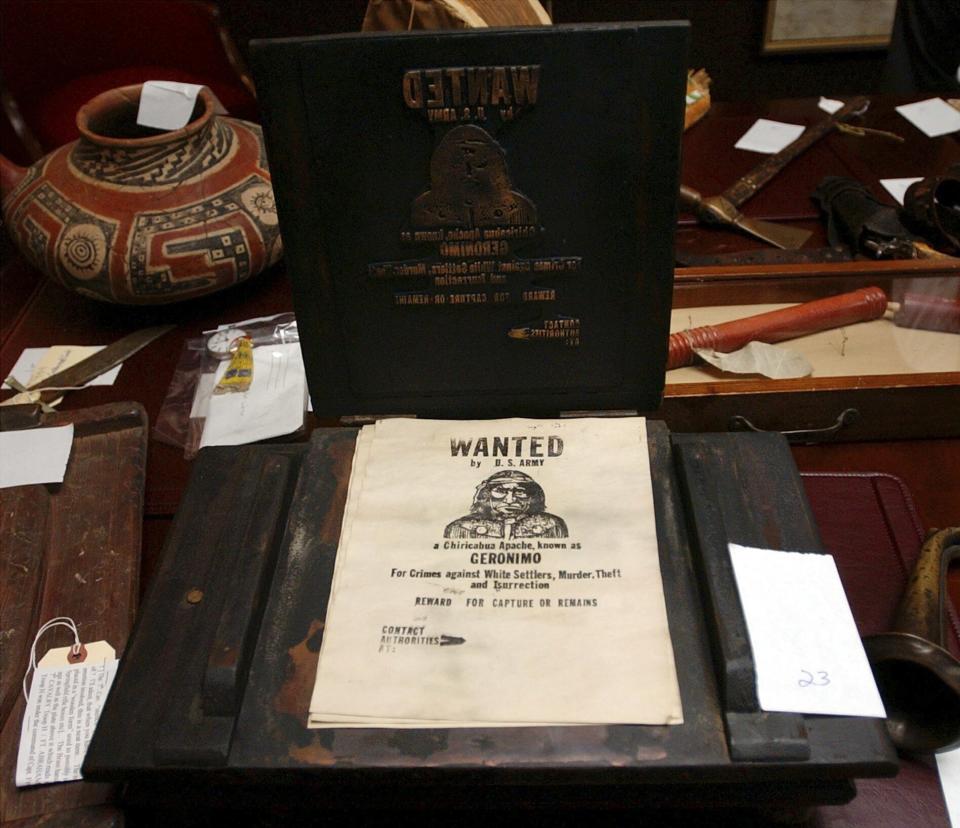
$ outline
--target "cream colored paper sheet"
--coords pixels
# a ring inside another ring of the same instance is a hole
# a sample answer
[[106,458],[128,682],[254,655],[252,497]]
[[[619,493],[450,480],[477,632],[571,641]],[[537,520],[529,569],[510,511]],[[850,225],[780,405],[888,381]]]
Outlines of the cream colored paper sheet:
[[355,459],[310,716],[310,726],[465,726],[618,722],[660,724],[683,721],[662,590],[644,422],[633,418],[616,420],[383,421],[362,431]]

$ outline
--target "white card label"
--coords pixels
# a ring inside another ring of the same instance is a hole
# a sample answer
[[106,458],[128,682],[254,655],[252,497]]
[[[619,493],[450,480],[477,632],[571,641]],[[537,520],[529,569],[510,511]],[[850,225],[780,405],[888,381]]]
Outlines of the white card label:
[[782,150],[802,135],[805,130],[805,126],[774,121],[760,118],[751,127],[735,144],[735,148],[768,154],[774,154]]
[[898,112],[929,137],[937,137],[960,130],[960,113],[939,97],[895,107]]
[[73,424],[59,427],[37,428],[0,432],[0,488],[47,483],[59,483],[63,481],[72,447]]
[[15,780],[17,787],[81,779],[81,766],[108,692],[116,673],[118,661],[112,660],[89,664],[85,662],[67,667],[38,668],[33,675],[29,698],[24,715],[18,754]]
[[885,718],[886,715],[834,562],[831,555],[758,549],[731,543],[729,548],[756,666],[758,699],[762,710]]

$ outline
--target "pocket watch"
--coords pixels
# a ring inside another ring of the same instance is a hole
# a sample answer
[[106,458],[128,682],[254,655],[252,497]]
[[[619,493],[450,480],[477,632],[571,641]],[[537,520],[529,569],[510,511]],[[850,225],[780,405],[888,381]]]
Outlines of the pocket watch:
[[225,328],[227,329],[217,330],[209,335],[206,342],[206,348],[208,353],[215,358],[219,360],[225,360],[230,358],[236,349],[236,340],[247,335],[244,330],[237,328]]
[[281,344],[299,342],[297,324],[294,320],[273,326],[268,326],[265,330],[263,325],[253,325],[249,331],[236,327],[230,327],[214,331],[206,338],[206,350],[213,357],[219,360],[228,360],[236,350],[235,341],[241,337],[250,337],[254,346],[270,344]]

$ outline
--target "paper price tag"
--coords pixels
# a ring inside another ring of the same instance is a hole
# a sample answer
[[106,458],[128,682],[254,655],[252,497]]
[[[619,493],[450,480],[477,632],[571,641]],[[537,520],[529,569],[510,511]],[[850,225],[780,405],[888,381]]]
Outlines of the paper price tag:
[[882,718],[886,715],[833,559],[828,555],[758,549],[730,543],[729,548],[756,666],[758,699],[763,710]]
[[[89,664],[106,661],[116,660],[116,651],[107,641],[98,641],[84,644],[85,656],[82,663]],[[68,647],[51,648],[41,659],[37,665],[38,669],[73,666],[75,665],[68,658],[72,648]]]
[[33,675],[29,698],[24,715],[18,754],[15,780],[17,787],[81,779],[81,766],[118,666],[118,661],[114,659],[94,663],[84,662],[64,667],[38,668]]

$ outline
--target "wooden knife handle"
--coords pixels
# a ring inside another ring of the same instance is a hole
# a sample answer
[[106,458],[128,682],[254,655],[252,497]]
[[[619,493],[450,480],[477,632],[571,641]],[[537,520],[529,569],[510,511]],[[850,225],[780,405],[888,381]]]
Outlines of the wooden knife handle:
[[791,161],[808,149],[833,129],[837,123],[864,109],[869,103],[868,98],[856,97],[831,116],[826,118],[807,128],[801,136],[779,152],[766,159],[724,191],[722,195],[731,203],[739,208],[778,173]]
[[793,307],[752,316],[717,325],[704,326],[672,334],[669,339],[667,370],[692,364],[695,357],[694,348],[710,348],[723,353],[734,351],[753,341],[776,343],[816,332],[881,317],[887,306],[887,297],[879,287],[869,287],[849,293],[801,304]]

